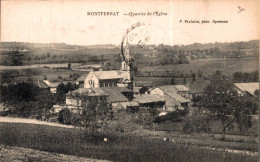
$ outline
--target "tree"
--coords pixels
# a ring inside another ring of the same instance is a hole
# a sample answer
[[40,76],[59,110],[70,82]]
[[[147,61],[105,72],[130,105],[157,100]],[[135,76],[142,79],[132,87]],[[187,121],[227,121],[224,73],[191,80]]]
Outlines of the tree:
[[175,85],[176,83],[175,84],[175,79],[174,76],[171,80],[171,85]]
[[58,115],[58,120],[60,123],[67,124],[71,124],[71,113],[69,109],[68,108],[64,108],[66,109],[61,110]]
[[187,83],[186,78],[185,76],[183,79],[183,84],[186,84]]
[[57,88],[57,94],[56,92],[57,100],[59,103],[63,103],[64,102],[66,97],[64,96],[70,91],[72,91],[78,88],[76,85],[69,82],[69,83],[66,84],[66,85],[62,83],[59,84]]
[[46,75],[43,75],[43,80],[47,80],[48,79]]
[[192,81],[195,81],[196,79],[196,74],[194,73],[192,73]]
[[[248,103],[245,98],[245,96],[239,96],[234,88],[232,84],[225,76],[221,75],[221,73],[217,73],[212,76],[210,85],[206,87],[206,88],[200,102],[201,106],[206,109],[209,114],[213,117],[215,117],[221,121],[222,127],[222,140],[225,140],[225,136],[226,130],[229,127],[234,123],[246,119],[252,107],[249,105],[247,105]],[[240,123],[238,124],[242,124],[244,123]]]
[[39,119],[46,119],[48,115],[49,110],[51,109],[53,105],[56,101],[53,95],[49,90],[45,89],[41,89],[38,87],[32,84],[28,83],[20,83],[16,85],[2,86],[0,88],[1,97],[0,95],[1,100],[4,104],[5,109],[6,109],[8,114],[13,115],[24,117],[31,117]]
[[112,105],[107,101],[107,97],[103,96],[98,97],[84,96],[79,94],[75,94],[76,98],[80,101],[81,101],[82,105],[81,121],[82,125],[83,126],[92,130],[97,130],[95,129],[100,128],[104,129],[107,124],[107,121],[111,119],[112,117]]

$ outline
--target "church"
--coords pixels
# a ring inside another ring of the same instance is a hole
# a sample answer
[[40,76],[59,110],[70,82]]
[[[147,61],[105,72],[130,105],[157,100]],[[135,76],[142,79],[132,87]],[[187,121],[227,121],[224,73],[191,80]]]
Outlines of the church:
[[[119,70],[105,71],[101,70],[97,71],[91,70],[84,80],[84,88],[89,88],[108,87],[128,87],[131,82],[130,72],[130,68],[128,64],[122,59],[121,65],[121,69]],[[130,60],[131,59],[128,42],[126,45],[125,52],[124,51],[126,60]]]

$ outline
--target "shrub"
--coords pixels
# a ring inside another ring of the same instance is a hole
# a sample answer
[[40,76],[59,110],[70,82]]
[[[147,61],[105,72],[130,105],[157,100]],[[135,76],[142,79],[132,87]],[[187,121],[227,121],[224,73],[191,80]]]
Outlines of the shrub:
[[155,119],[155,123],[160,123],[168,121],[177,122],[177,121],[181,121],[183,116],[187,115],[188,111],[187,109],[183,110],[178,110],[167,114],[163,116],[156,117]]
[[209,124],[209,119],[208,115],[198,111],[195,111],[194,113],[188,116],[187,117],[184,122],[182,130],[184,131],[182,132],[188,133],[209,132],[211,131]]

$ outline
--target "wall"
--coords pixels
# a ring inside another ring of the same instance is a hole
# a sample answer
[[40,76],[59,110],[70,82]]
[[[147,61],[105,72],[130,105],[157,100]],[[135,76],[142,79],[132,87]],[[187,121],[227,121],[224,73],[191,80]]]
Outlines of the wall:
[[80,106],[82,105],[81,101],[79,100],[66,97],[66,105]]
[[[90,72],[87,76],[84,83],[84,88],[85,88],[100,87],[99,82],[99,80],[96,76],[93,71],[90,71]],[[94,83],[91,85],[88,83],[90,82]]]

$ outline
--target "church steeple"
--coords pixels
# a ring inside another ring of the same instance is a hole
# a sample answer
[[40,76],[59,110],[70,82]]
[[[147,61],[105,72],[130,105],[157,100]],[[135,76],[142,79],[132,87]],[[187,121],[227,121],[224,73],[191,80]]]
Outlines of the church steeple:
[[[124,52],[124,53],[125,60],[122,58],[122,62],[121,67],[122,71],[130,71],[130,68],[128,64],[131,59],[130,51],[129,48],[128,37],[126,37],[126,46]],[[127,63],[125,62],[126,59]]]
[[128,37],[126,37],[126,45],[124,53],[125,58],[127,61],[128,63],[130,61],[131,57],[129,48]]

